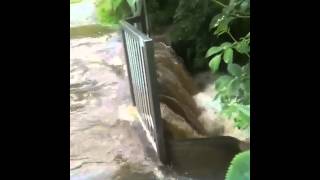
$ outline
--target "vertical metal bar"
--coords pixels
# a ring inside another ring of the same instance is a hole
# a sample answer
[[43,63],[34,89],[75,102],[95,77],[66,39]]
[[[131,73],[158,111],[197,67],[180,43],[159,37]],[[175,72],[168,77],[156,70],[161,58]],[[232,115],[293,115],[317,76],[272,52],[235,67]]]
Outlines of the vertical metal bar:
[[144,113],[142,97],[144,95],[141,92],[141,80],[139,70],[138,61],[136,52],[135,39],[133,38],[131,38],[131,43],[132,53],[131,51],[132,57],[132,61],[134,69],[133,71],[135,74],[136,79],[135,77],[136,84],[135,88],[138,99],[138,110],[143,120],[144,118]]
[[139,107],[138,109],[143,116],[144,114],[143,103],[142,98],[143,94],[141,92],[141,88],[142,84],[141,83],[140,72],[138,64],[139,64],[139,60],[137,56],[137,50],[136,43],[136,39],[132,37],[131,41],[132,43],[132,55],[133,65],[135,68],[134,73],[135,71],[137,86],[136,86],[139,102]]
[[132,45],[133,40],[130,34],[128,33],[126,33],[128,41],[129,48],[128,46],[129,52],[129,59],[130,67],[132,67],[133,68],[131,72],[133,72],[133,79],[134,87],[133,87],[135,95],[136,105],[138,108],[138,112],[141,106],[140,96],[138,91],[137,86],[139,86],[137,80],[138,79],[137,74],[136,66],[134,61],[133,54],[134,49],[133,44]]
[[144,58],[145,56],[146,61],[144,62],[146,66],[146,72],[149,76],[148,81],[148,89],[149,93],[153,95],[151,99],[150,98],[150,103],[152,104],[151,108],[151,112],[154,119],[156,134],[155,138],[157,142],[156,144],[158,150],[159,158],[164,164],[168,163],[167,155],[166,150],[166,146],[164,137],[163,126],[163,122],[161,118],[160,107],[160,103],[158,95],[158,87],[155,68],[154,59],[154,55],[153,42],[151,41],[145,41]]
[[[142,78],[141,65],[141,57],[140,57],[138,49],[140,48],[140,47],[138,43],[139,39],[135,39],[134,42],[134,49],[136,64],[137,71],[139,78],[138,77],[139,85],[139,90],[141,101],[142,106],[141,109],[143,113],[143,116],[145,116],[146,112],[146,110],[145,105],[146,107],[145,101],[143,97],[144,97],[143,89],[144,83],[142,79],[140,78]],[[143,117],[144,119],[146,118],[144,117]]]
[[129,83],[131,97],[132,99],[132,103],[135,107],[136,103],[135,102],[135,97],[133,91],[132,79],[131,74],[131,68],[130,70],[131,66],[129,64],[128,52],[127,45],[127,40],[125,36],[125,31],[123,28],[121,31],[123,39],[123,45],[125,57],[125,59],[127,66],[127,71]]
[[147,74],[145,69],[146,64],[144,62],[148,60],[144,57],[143,50],[145,47],[144,42],[142,40],[139,42],[141,45],[141,47],[139,49],[139,53],[142,60],[141,65],[143,73],[143,77],[145,84],[144,92],[145,96],[146,106],[147,104],[147,110],[148,114],[147,119],[149,125],[149,129],[152,130],[154,129],[154,124],[152,120],[152,118],[150,118],[151,114],[150,105],[151,107],[150,100],[150,95],[148,91],[147,76],[146,76]]
[[150,37],[151,33],[150,35],[150,27],[149,27],[150,25],[147,12],[147,7],[146,0],[143,0],[142,3],[141,19],[142,27],[144,33],[149,37]]
[[142,49],[144,48],[144,44],[140,42],[140,38],[137,42],[138,47],[137,47],[136,51],[137,49],[139,60],[139,64],[141,75],[141,77],[143,82],[142,93],[144,94],[143,99],[145,107],[144,107],[146,114],[145,120],[146,120],[148,125],[148,129],[150,130],[152,126],[149,116],[151,115],[150,113],[148,100],[147,83],[145,69],[144,61],[146,60],[143,55]]
[[142,5],[142,8],[140,18],[140,27],[142,32],[146,34],[147,34],[146,20],[145,17],[144,5]]

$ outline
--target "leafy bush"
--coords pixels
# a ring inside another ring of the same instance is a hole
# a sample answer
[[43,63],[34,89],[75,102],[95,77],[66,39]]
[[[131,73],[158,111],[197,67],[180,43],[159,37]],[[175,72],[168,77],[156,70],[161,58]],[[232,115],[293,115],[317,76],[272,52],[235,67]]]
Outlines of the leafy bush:
[[[224,7],[221,12],[213,17],[210,24],[210,29],[214,30],[214,35],[218,36],[225,34],[229,35],[233,42],[224,42],[218,46],[213,46],[209,48],[206,54],[206,58],[211,58],[209,65],[210,68],[214,73],[218,71],[221,63],[226,63],[228,74],[217,79],[216,86],[218,93],[215,99],[222,104],[222,114],[234,120],[238,128],[249,131],[250,129],[250,32],[249,32],[238,40],[231,34],[230,25],[233,22],[243,18],[250,18],[250,0],[231,0],[227,6],[215,0],[213,1]],[[241,54],[247,57],[245,65],[241,66],[234,62],[235,53]]]
[[[229,118],[234,119],[236,124],[239,129],[250,131],[250,32],[249,32],[238,40],[232,35],[230,28],[230,24],[235,21],[245,18],[245,19],[250,18],[250,0],[231,0],[228,5],[227,5],[215,0],[213,1],[223,7],[222,11],[211,19],[210,26],[210,30],[214,30],[213,34],[218,37],[226,33],[231,38],[233,42],[224,42],[217,46],[213,46],[209,48],[206,54],[206,58],[210,58],[209,66],[213,73],[218,71],[221,63],[227,64],[227,68],[228,74],[220,77],[216,83],[216,88],[219,92],[215,98],[222,106],[222,114]],[[245,65],[241,66],[233,61],[236,53],[247,56]]]
[[228,74],[222,76],[217,79],[216,84],[216,88],[218,92],[216,100],[222,103],[223,114],[230,118],[235,119],[237,126],[241,129],[245,129],[249,127],[250,115],[250,64],[249,62],[245,65],[241,67],[241,66],[233,62],[233,55],[234,51],[241,53],[248,53],[248,42],[247,37],[240,40],[242,41],[231,43],[227,42],[222,44],[218,46],[211,47],[207,52],[206,57],[212,57],[209,63],[209,66],[213,72],[217,71],[222,61],[227,64]]
[[170,36],[173,46],[177,53],[185,60],[185,64],[187,68],[191,73],[195,73],[204,69],[207,68],[207,60],[204,58],[207,48],[211,46],[213,42],[219,43],[219,40],[213,36],[211,34],[208,30],[211,17],[217,13],[221,7],[217,6],[209,0],[180,0],[174,15],[173,18],[172,32]]
[[120,20],[123,19],[131,14],[131,10],[126,0],[97,0],[96,5],[96,11],[98,22],[106,26],[118,26]]

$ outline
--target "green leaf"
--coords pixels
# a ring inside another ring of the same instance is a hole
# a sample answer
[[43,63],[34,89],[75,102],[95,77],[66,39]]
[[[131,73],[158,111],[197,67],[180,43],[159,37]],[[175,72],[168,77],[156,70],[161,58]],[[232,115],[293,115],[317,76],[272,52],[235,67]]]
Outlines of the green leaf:
[[236,125],[238,128],[243,130],[244,129],[248,128],[250,125],[250,105],[234,104],[233,106],[235,107],[237,112],[237,116],[234,118]]
[[246,79],[248,80],[244,80],[243,85],[244,92],[245,91],[250,93],[250,79]]
[[228,64],[228,65],[227,69],[229,73],[233,75],[233,76],[240,77],[242,73],[242,69],[241,68],[238,64]]
[[232,45],[233,44],[229,42],[225,42],[221,44],[220,47],[221,47],[225,50],[231,47]]
[[205,57],[207,58],[222,51],[224,49],[220,46],[214,46],[210,48],[209,49],[207,52]]
[[218,26],[220,22],[224,17],[223,14],[219,14],[215,16],[211,19],[211,21],[209,25],[209,29],[212,29],[218,27]]
[[237,96],[239,94],[239,90],[241,86],[241,82],[240,79],[236,78],[232,80],[229,85],[228,92],[230,96]]
[[230,63],[234,62],[233,61],[233,49],[231,48],[229,48],[225,50],[223,56],[224,61],[229,64]]
[[214,56],[209,63],[209,66],[213,72],[216,72],[218,70],[221,60],[221,54]]
[[240,10],[241,12],[245,12],[250,11],[250,1],[243,1],[240,6]]
[[250,104],[250,92],[246,93],[245,93],[242,98],[240,102],[243,104],[248,105]]
[[242,71],[245,73],[249,72],[250,70],[250,63],[247,64],[242,67]]
[[248,32],[248,34],[244,37],[246,38],[250,38],[250,32]]
[[224,113],[222,114],[228,118],[232,118],[233,120],[234,116],[237,116],[237,109],[236,107],[231,105],[232,106],[227,106],[224,108],[222,113]]
[[220,35],[229,31],[229,23],[235,18],[229,17],[224,17],[219,23],[219,24],[215,32],[214,31],[214,35],[216,35],[220,36]]
[[237,127],[238,128],[242,130],[243,130],[249,127],[250,123],[250,117],[240,111],[239,112],[236,118],[235,119],[235,123]]
[[220,77],[216,80],[215,85],[215,87],[218,91],[222,91],[223,89],[227,87],[227,86],[233,78],[234,77],[232,77],[228,75],[224,75]]
[[81,2],[83,0],[70,0],[70,4],[77,3]]
[[245,105],[237,104],[236,106],[240,112],[241,112],[245,115],[249,117],[250,117],[250,105]]
[[249,41],[245,40],[243,40],[239,42],[235,45],[235,48],[238,52],[242,54],[246,54],[250,52],[250,50]]
[[239,153],[235,156],[231,162],[227,172],[225,180],[250,180],[250,150]]

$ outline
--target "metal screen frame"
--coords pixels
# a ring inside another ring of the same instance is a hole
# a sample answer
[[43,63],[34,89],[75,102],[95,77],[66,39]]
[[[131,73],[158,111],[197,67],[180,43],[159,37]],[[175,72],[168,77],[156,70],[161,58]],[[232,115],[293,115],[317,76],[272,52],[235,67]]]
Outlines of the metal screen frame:
[[[123,41],[128,74],[131,94],[133,103],[137,108],[140,116],[140,120],[148,138],[151,142],[155,151],[156,151],[160,160],[163,164],[167,164],[167,159],[166,146],[164,137],[163,122],[161,118],[160,103],[158,93],[159,86],[157,82],[155,65],[154,60],[154,53],[153,40],[139,30],[131,24],[126,21],[121,21]],[[136,18],[134,22],[136,24]]]

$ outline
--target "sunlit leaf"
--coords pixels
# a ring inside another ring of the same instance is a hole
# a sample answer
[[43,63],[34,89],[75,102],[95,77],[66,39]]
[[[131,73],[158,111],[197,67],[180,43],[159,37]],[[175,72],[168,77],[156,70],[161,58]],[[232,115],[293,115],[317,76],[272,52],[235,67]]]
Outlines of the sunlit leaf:
[[237,115],[237,117],[235,119],[236,126],[240,129],[245,129],[249,126],[250,122],[250,116],[248,116],[240,111]]
[[239,153],[235,156],[231,162],[229,167],[228,168],[225,180],[250,180],[250,150]]
[[212,71],[215,72],[218,70],[221,60],[221,54],[214,56],[209,63],[209,66]]
[[216,32],[215,30],[214,34],[219,36],[220,35],[229,31],[229,23],[235,18],[230,17],[226,17],[224,18],[220,21],[218,26],[217,27]]
[[209,27],[211,29],[218,27],[219,24],[224,17],[223,14],[219,14],[215,16],[214,16],[211,21]]
[[218,53],[222,51],[224,49],[220,46],[214,46],[210,48],[209,48],[207,52],[205,58],[206,56],[206,58]]
[[233,49],[231,48],[229,48],[225,50],[223,56],[224,61],[229,64],[230,63],[234,62],[233,61]]
[[236,116],[238,116],[237,108],[236,107],[232,105],[233,106],[228,106],[224,108],[223,112],[222,112],[224,116],[228,117],[226,118],[230,118],[232,119]]
[[248,104],[247,106],[245,105],[237,104],[236,106],[240,112],[241,112],[246,116],[250,117],[250,107]]
[[225,42],[220,45],[224,50],[230,48],[232,45],[233,44],[229,42]]

